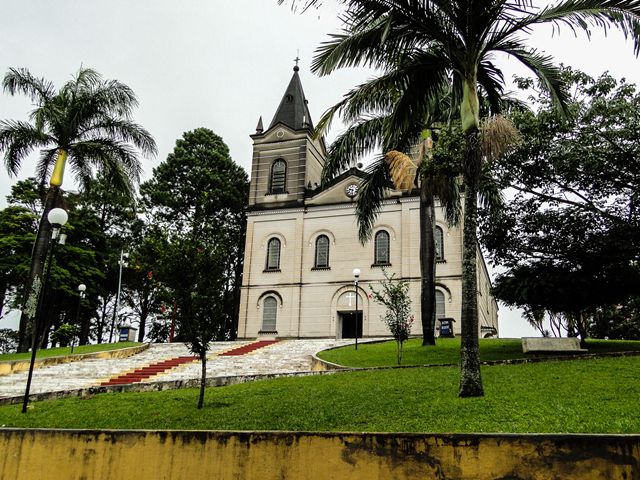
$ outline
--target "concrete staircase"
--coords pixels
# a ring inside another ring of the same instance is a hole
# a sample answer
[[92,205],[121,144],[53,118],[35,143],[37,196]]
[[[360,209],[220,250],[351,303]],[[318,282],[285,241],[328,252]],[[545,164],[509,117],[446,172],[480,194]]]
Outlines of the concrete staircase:
[[181,356],[152,364],[112,378],[105,382],[103,382],[99,385],[105,386],[116,385],[123,385],[141,382],[151,377],[159,374],[183,364],[192,363],[200,358],[193,356]]

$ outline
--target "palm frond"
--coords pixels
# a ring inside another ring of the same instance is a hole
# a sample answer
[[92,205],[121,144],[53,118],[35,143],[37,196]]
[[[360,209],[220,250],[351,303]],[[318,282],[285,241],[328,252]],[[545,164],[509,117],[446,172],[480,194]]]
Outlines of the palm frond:
[[591,32],[590,27],[597,27],[606,31],[612,26],[621,31],[626,38],[631,38],[634,43],[634,52],[637,56],[640,52],[640,5],[637,0],[566,0],[544,8],[539,12],[522,19],[522,23],[528,25],[547,23],[553,23],[559,27],[563,25],[569,28],[575,33],[579,30],[584,31],[590,38]]
[[136,96],[132,89],[126,85],[116,80],[110,80],[94,87],[90,90],[83,91],[79,99],[89,107],[94,103],[102,112],[126,118],[130,118],[133,109],[138,106],[138,101]]
[[47,145],[51,139],[39,129],[38,129],[28,123],[19,121],[0,121],[0,152],[5,151],[4,160],[5,166],[10,175],[16,175],[19,171],[22,159],[26,157],[34,148]]
[[77,133],[79,141],[89,140],[94,137],[108,137],[126,143],[130,143],[141,150],[144,155],[148,156],[157,154],[157,147],[155,141],[149,132],[139,125],[128,120],[120,119],[105,115],[101,115],[95,123],[91,123]]
[[436,53],[429,51],[412,56],[408,63],[398,66],[398,74],[402,73],[404,77],[385,130],[385,148],[395,148],[406,149],[415,144],[422,130],[434,121],[442,121],[439,117],[443,112],[438,108],[444,96],[448,96],[450,92],[449,86],[452,82],[446,60],[438,57]]
[[504,77],[502,71],[496,67],[490,60],[484,59],[479,63],[478,72],[478,83],[482,90],[481,95],[489,104],[491,113],[498,113],[502,110],[504,89]]
[[40,151],[39,159],[36,165],[36,178],[41,188],[45,188],[47,184],[56,161],[58,154],[58,148],[54,148],[44,149]]
[[[76,143],[69,146],[69,163],[72,165],[85,163],[100,169],[115,189],[127,195],[133,195],[134,187],[139,181],[142,169],[135,150],[127,143],[107,138],[95,138],[91,140]],[[75,167],[75,172],[85,172],[84,166],[80,165]],[[82,177],[77,179],[82,182]]]
[[569,117],[570,113],[568,109],[568,104],[570,97],[563,78],[561,69],[554,64],[551,56],[540,53],[534,49],[525,49],[518,43],[506,43],[496,46],[495,50],[498,50],[513,56],[532,71],[538,78],[549,92],[554,105],[565,117]]
[[402,24],[395,24],[395,11],[380,7],[381,1],[365,10],[348,10],[343,22],[347,25],[345,33],[330,35],[330,40],[323,42],[317,50],[312,63],[311,70],[321,76],[328,75],[334,70],[347,67],[364,66],[374,68],[384,68],[387,64],[396,60],[397,56],[403,52],[411,51],[416,44],[418,39],[412,31],[402,28]]
[[358,226],[359,239],[362,244],[366,243],[371,237],[377,216],[382,208],[382,203],[391,184],[388,168],[383,156],[379,156],[372,162],[366,170],[367,176],[360,185],[356,206],[356,215]]
[[492,218],[500,214],[504,207],[504,197],[501,188],[492,176],[490,165],[487,163],[483,163],[478,185],[478,195],[480,207],[486,209],[488,213]]
[[457,226],[462,218],[460,184],[458,176],[453,174],[447,174],[438,179],[438,182],[433,190],[435,196],[437,197],[444,212],[445,221],[451,226]]
[[3,80],[3,87],[5,91],[12,95],[19,93],[26,95],[33,101],[41,105],[50,100],[54,94],[55,90],[53,83],[42,78],[34,77],[27,69],[21,68],[10,68]]
[[356,164],[358,160],[381,146],[382,133],[385,117],[375,117],[373,118],[365,119],[351,126],[330,145],[326,161],[323,166],[322,179],[323,184],[324,184],[351,166]]

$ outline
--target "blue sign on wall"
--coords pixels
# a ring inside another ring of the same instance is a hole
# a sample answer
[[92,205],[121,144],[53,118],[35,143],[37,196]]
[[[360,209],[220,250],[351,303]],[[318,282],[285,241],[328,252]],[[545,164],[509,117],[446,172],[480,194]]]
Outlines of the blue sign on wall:
[[440,336],[443,337],[454,337],[453,326],[453,324],[454,320],[450,318],[443,318],[439,320],[440,322]]

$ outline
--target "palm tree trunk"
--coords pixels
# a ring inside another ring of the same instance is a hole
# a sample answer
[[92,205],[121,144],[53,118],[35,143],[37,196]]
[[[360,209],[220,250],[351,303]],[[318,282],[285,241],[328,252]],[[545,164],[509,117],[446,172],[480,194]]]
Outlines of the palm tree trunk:
[[465,168],[464,177],[465,199],[463,238],[462,278],[461,347],[461,372],[459,396],[464,397],[484,396],[480,368],[478,322],[476,257],[477,247],[477,195],[478,177],[480,170],[479,131],[477,127],[469,129],[465,134]]
[[430,194],[427,182],[422,178],[420,189],[420,256],[421,278],[421,320],[423,335],[422,346],[435,345],[435,314],[435,249],[434,226],[435,215],[434,206],[434,197]]
[[197,408],[200,409],[203,407],[205,390],[206,378],[206,351],[200,355],[201,359],[201,364],[202,368],[201,375],[201,380],[199,396]]
[[[45,260],[47,256],[49,245],[49,241],[51,234],[51,226],[47,218],[49,211],[57,205],[60,199],[60,191],[58,187],[53,186],[48,189],[45,201],[44,206],[32,252],[31,259],[31,264],[24,295],[24,304],[26,304],[30,295],[38,293],[32,291],[35,279],[38,278],[42,279]],[[27,352],[31,343],[27,329],[29,318],[23,311],[20,320],[19,329],[18,352]]]

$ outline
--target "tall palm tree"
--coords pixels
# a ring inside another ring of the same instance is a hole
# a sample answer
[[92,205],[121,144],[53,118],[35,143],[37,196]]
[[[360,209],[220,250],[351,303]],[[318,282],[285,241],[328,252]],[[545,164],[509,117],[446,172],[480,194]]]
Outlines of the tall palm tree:
[[[78,183],[82,186],[89,182],[96,170],[100,170],[113,188],[132,194],[142,172],[137,153],[156,155],[156,145],[150,133],[131,120],[132,111],[138,104],[135,94],[129,87],[115,80],[104,80],[95,70],[83,68],[56,92],[52,82],[34,76],[26,69],[12,69],[4,76],[3,89],[11,95],[24,94],[36,105],[30,116],[30,122],[9,120],[0,121],[0,153],[4,153],[4,163],[10,175],[17,175],[22,161],[35,149],[39,150],[36,174],[41,186],[49,183],[41,219],[33,250],[31,267],[25,291],[29,295],[37,296],[39,292],[32,292],[35,279],[41,277],[48,248],[51,227],[47,220],[47,213],[61,202],[61,190],[66,164],[70,165]],[[23,314],[20,323],[20,351],[26,351],[28,344],[26,329],[28,318]]]
[[338,68],[366,65],[384,70],[401,56],[408,58],[401,69],[393,69],[373,82],[368,101],[372,112],[381,106],[381,98],[375,91],[398,91],[400,95],[387,128],[400,133],[408,129],[416,110],[426,109],[441,90],[452,84],[453,104],[458,105],[465,146],[463,171],[464,197],[461,371],[459,395],[463,397],[483,395],[479,357],[476,265],[478,188],[481,170],[479,91],[482,87],[490,104],[497,104],[503,80],[502,73],[493,63],[493,53],[505,53],[528,67],[548,90],[556,107],[566,114],[568,97],[560,71],[553,63],[551,57],[527,46],[523,39],[535,25],[546,24],[589,32],[592,27],[605,28],[616,27],[633,40],[636,56],[640,49],[640,5],[637,0],[562,0],[553,5],[541,8],[534,7],[530,0],[341,0],[347,7],[343,16],[344,31],[335,35],[320,47],[314,60],[313,71],[325,76]]
[[436,306],[435,301],[435,270],[436,262],[435,239],[435,225],[436,197],[444,209],[445,217],[450,225],[457,225],[460,214],[459,192],[457,178],[460,172],[449,165],[437,164],[432,155],[433,137],[428,120],[417,116],[410,127],[401,138],[390,134],[387,124],[392,114],[393,99],[398,97],[396,92],[383,91],[379,93],[390,96],[381,109],[390,111],[371,115],[364,111],[362,103],[363,98],[355,88],[345,96],[344,100],[325,113],[320,121],[315,135],[321,135],[329,126],[335,114],[339,112],[350,121],[350,127],[331,144],[323,170],[323,182],[327,182],[366,155],[380,148],[384,154],[377,156],[367,169],[368,174],[361,186],[356,205],[356,214],[358,222],[360,240],[364,242],[370,239],[376,217],[380,210],[388,187],[392,185],[396,190],[411,190],[418,186],[420,193],[420,234],[419,253],[421,273],[421,294],[420,298],[423,345],[435,345]]

